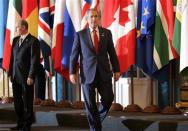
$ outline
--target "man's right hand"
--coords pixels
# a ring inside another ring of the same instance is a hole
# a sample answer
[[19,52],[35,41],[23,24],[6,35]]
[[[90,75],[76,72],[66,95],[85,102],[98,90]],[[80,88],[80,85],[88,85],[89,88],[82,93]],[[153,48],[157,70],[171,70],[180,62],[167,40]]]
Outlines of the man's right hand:
[[78,79],[78,78],[76,74],[70,74],[70,81],[74,84],[76,84]]
[[13,77],[11,76],[9,76],[10,81],[13,82]]

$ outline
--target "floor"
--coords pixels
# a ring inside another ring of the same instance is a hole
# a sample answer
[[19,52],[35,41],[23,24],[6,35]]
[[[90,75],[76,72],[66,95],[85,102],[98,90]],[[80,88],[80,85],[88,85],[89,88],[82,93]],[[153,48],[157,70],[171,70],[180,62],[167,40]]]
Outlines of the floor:
[[[103,125],[103,131],[142,131],[140,130],[149,131],[188,131],[188,116],[184,116],[183,114],[171,115],[166,115],[158,113],[152,114],[154,113],[127,113],[120,111],[114,111],[109,113],[108,117],[104,120]],[[32,131],[85,131],[89,131],[87,120],[85,116],[85,111],[83,110],[69,109],[67,108],[63,109],[63,108],[40,106],[36,106],[34,107],[35,113],[35,121],[33,125],[32,126]],[[0,131],[6,131],[10,129],[8,128],[15,126],[16,118],[16,116],[13,109],[13,105],[11,104],[0,104]]]

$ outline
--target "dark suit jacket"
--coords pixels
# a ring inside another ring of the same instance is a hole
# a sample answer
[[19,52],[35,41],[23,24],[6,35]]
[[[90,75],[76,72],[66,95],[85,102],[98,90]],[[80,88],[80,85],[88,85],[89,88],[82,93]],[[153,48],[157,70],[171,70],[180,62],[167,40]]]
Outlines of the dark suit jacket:
[[13,39],[11,55],[9,71],[9,75],[13,77],[11,78],[16,78],[17,81],[21,84],[26,84],[27,78],[30,77],[34,79],[38,66],[40,62],[40,47],[38,39],[30,34],[28,34],[28,35],[24,40],[20,47],[19,46],[19,40],[20,36],[16,37]]
[[112,75],[112,71],[115,72],[119,72],[119,64],[116,53],[115,51],[111,33],[110,30],[100,27],[99,28],[99,50],[98,55],[95,51],[91,37],[89,28],[87,28],[76,33],[74,41],[71,55],[70,60],[70,74],[75,74],[76,72],[76,67],[78,60],[79,55],[80,57],[80,68],[81,82],[84,83],[89,83],[93,82],[94,79],[96,74],[96,69],[98,70],[99,74],[100,77],[102,81],[111,81]]

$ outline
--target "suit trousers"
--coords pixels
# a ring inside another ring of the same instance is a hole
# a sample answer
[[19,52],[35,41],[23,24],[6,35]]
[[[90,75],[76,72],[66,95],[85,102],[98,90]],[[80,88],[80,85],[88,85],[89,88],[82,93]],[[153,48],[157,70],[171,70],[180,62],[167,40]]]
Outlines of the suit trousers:
[[[109,110],[111,106],[114,99],[114,96],[112,88],[112,81],[107,81],[105,82],[101,81],[100,77],[97,72],[94,81],[90,84],[82,84],[83,93],[85,104],[86,111],[87,117],[89,123],[90,129],[90,131],[101,131],[102,129],[102,124],[101,124],[105,117],[106,117]],[[97,106],[96,101],[96,88],[100,95],[101,96],[100,103],[99,107]]]
[[18,119],[17,124],[19,126],[23,126],[30,127],[33,121],[33,103],[34,91],[34,87],[33,85],[29,86],[25,84],[22,84],[18,83],[18,81],[14,79],[12,82],[13,89],[14,105],[15,111],[17,115]]

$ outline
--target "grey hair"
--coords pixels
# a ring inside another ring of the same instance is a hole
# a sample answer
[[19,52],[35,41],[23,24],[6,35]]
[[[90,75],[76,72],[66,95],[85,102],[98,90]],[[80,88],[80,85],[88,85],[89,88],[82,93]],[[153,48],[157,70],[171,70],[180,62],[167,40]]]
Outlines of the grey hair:
[[88,19],[88,16],[91,11],[93,11],[97,12],[99,18],[101,18],[101,12],[96,9],[92,8],[91,8],[87,10],[86,13],[86,19]]
[[28,22],[26,20],[22,19],[20,21],[21,26],[24,26],[27,31],[28,29]]

